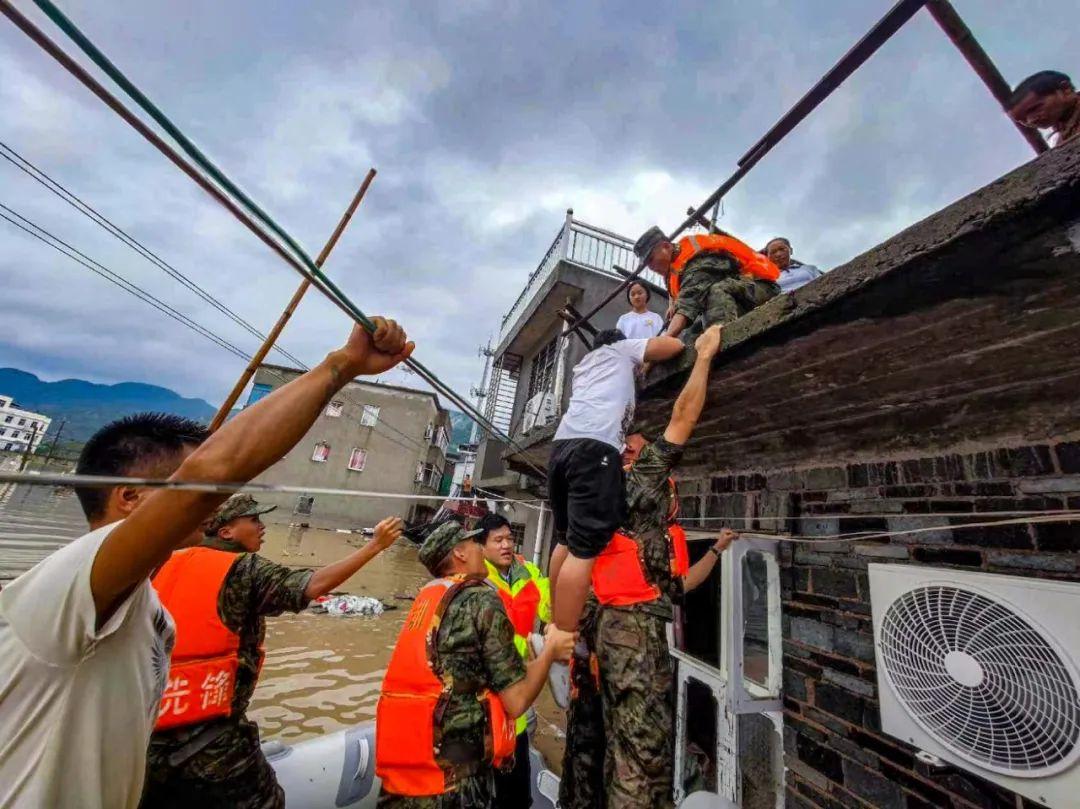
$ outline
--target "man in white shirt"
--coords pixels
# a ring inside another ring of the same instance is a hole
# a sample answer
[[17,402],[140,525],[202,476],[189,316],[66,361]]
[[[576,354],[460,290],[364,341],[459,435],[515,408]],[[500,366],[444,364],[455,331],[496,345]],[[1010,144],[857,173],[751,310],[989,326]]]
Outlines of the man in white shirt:
[[[178,547],[199,542],[201,525],[226,498],[225,494],[118,486],[110,488],[76,489],[92,530],[46,559],[0,591],[0,807],[120,809],[137,806],[143,783],[147,748],[166,677],[173,638],[172,621],[159,602],[148,578]],[[104,428],[85,447],[78,466],[79,473],[217,482],[247,481],[281,458],[309,429],[331,396],[357,375],[381,374],[406,358],[413,349],[398,324],[377,317],[373,336],[357,326],[346,344],[307,373],[242,412],[207,440],[204,427],[162,414],[130,418]]]
[[555,434],[548,472],[549,499],[553,514],[557,546],[553,552],[550,565],[554,624],[564,631],[575,631],[588,593],[591,572],[596,556],[605,548],[624,518],[622,453],[627,429],[633,420],[635,405],[635,371],[644,362],[663,361],[677,356],[685,347],[680,339],[667,336],[628,340],[616,329],[598,332],[592,349],[573,369],[571,400]]

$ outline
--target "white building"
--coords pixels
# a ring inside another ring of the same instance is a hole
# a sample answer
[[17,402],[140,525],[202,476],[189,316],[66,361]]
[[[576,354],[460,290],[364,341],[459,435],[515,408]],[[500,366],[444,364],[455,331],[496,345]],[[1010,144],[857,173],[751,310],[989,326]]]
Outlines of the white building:
[[29,445],[32,452],[36,452],[51,422],[49,417],[19,408],[10,396],[0,395],[0,450],[23,452]]

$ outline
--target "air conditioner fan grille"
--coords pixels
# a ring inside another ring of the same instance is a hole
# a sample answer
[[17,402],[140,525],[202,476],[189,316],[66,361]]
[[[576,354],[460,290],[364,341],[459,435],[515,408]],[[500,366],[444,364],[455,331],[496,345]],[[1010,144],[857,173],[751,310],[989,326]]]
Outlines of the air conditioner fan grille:
[[910,590],[893,602],[883,617],[880,634],[881,656],[885,675],[906,709],[936,740],[969,761],[1002,772],[1032,776],[1075,756],[1080,738],[1080,698],[1074,673],[1040,629],[1008,606],[983,594],[953,586],[931,585]]

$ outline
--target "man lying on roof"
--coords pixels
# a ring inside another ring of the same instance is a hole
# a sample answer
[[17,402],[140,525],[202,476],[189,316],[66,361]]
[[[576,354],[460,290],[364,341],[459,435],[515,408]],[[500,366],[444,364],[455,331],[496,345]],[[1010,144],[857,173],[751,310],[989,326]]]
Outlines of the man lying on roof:
[[640,237],[633,248],[636,256],[653,270],[665,278],[671,299],[671,319],[665,334],[678,337],[686,327],[703,318],[703,327],[730,322],[779,294],[779,270],[769,259],[734,237],[726,234],[697,234],[681,238],[677,243],[672,243],[658,227],[652,226]]
[[1055,137],[1054,148],[1080,136],[1080,96],[1068,75],[1059,72],[1047,70],[1036,73],[1021,82],[1013,91],[1007,103],[1010,117],[1023,126],[1034,129],[1050,129]]

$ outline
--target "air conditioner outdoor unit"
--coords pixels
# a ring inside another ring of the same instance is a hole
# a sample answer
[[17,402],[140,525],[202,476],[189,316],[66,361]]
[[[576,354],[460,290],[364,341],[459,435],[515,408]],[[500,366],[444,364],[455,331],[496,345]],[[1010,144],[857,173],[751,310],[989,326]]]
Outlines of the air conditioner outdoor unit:
[[871,564],[869,570],[882,728],[885,732],[968,771],[1054,809],[1080,806],[1080,588],[1080,584],[902,565]]
[[552,392],[542,392],[535,395],[527,401],[523,418],[523,433],[527,433],[536,427],[544,426],[553,420],[555,415],[554,398]]

